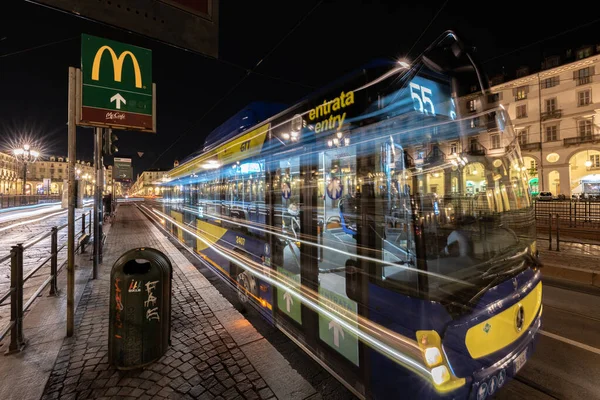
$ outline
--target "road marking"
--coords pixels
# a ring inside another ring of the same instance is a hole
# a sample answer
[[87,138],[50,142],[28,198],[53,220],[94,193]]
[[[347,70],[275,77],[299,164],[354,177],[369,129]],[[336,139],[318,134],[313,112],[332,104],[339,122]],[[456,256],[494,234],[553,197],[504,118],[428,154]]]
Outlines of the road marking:
[[600,355],[600,349],[581,343],[561,336],[551,333],[546,331],[540,330],[540,333],[543,335],[551,338],[571,345],[588,351],[596,354]]

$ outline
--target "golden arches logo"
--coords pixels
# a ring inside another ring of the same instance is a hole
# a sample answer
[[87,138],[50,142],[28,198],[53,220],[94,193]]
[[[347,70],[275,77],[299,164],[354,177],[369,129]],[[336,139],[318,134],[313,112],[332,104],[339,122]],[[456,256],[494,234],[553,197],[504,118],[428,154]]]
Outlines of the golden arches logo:
[[106,49],[110,54],[112,59],[114,72],[114,81],[121,82],[123,62],[128,55],[131,59],[133,64],[135,77],[135,88],[142,88],[142,78],[139,64],[134,54],[129,51],[122,52],[118,57],[114,51],[110,46],[105,45],[100,47],[95,56],[93,62],[91,79],[98,81],[99,79],[100,65],[103,53]]

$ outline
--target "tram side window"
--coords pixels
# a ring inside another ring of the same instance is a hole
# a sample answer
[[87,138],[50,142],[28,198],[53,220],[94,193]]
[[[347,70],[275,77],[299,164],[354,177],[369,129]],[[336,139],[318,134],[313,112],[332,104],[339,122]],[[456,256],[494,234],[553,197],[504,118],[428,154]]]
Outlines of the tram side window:
[[413,212],[413,204],[411,200],[411,184],[413,180],[413,173],[405,165],[402,159],[404,153],[401,147],[396,145],[393,152],[391,148],[382,156],[386,177],[385,182],[388,187],[385,192],[390,193],[385,211],[385,238],[383,242],[383,260],[385,264],[381,270],[381,279],[395,288],[402,290],[412,290],[417,289],[418,275],[415,271],[416,264]]

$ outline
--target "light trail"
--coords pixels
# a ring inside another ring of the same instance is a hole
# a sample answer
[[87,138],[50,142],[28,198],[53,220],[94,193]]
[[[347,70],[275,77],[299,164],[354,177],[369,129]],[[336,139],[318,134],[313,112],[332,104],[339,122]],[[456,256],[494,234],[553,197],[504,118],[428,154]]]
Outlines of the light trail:
[[[391,341],[397,345],[403,345],[407,354],[414,353],[419,349],[416,341],[398,334],[367,320],[357,321],[345,314],[351,313],[342,313],[332,307],[334,303],[326,299],[304,287],[296,288],[287,282],[290,279],[268,268],[269,275],[265,274],[266,267],[251,260],[241,259],[240,255],[229,251],[199,235],[186,226],[173,219],[169,216],[159,211],[140,206],[151,213],[155,213],[160,219],[168,221],[208,245],[225,258],[266,282],[280,289],[288,292],[314,311],[334,320],[366,344],[374,348],[400,364],[410,369],[429,382],[433,383],[431,372],[423,363],[388,345]],[[368,332],[375,334],[380,338],[372,337]],[[352,317],[358,318],[359,316],[353,314]]]
[[15,210],[7,215],[0,216],[0,223],[12,221],[13,220],[25,218],[47,213],[53,211],[61,209],[60,203],[56,205],[46,206],[42,208],[38,208],[34,210]]
[[0,228],[0,232],[17,227],[23,225],[44,220],[57,215],[63,214],[67,212],[67,210],[63,210],[65,211],[62,211],[47,215],[44,216],[39,218],[22,221],[2,228]]
[[[8,218],[4,219],[0,218],[0,222],[7,222],[12,220],[25,218],[36,215],[43,214],[59,209],[61,209],[61,211],[46,215],[38,218],[30,219],[12,224],[4,227],[0,228],[0,232],[2,232],[23,225],[41,221],[67,212],[67,210],[62,210],[60,204],[46,208],[32,211],[26,211],[20,212],[16,214],[11,215],[12,218]],[[87,206],[94,201],[88,201],[84,202],[84,206]]]

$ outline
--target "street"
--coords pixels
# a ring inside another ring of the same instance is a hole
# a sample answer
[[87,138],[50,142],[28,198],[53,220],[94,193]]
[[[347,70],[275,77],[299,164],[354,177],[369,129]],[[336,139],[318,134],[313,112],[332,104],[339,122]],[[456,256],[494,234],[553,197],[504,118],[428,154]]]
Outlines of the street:
[[600,296],[556,287],[547,284],[544,286],[542,335],[533,356],[519,373],[517,380],[509,382],[497,395],[497,399],[533,399],[600,399],[600,319]]
[[[0,263],[0,296],[4,295],[10,289],[11,265],[10,255],[11,247],[20,243],[26,246],[47,235],[46,237],[25,250],[23,260],[23,272],[24,278],[43,261],[49,259],[51,239],[50,234],[52,227],[60,227],[67,224],[67,210],[62,210],[58,204],[31,209],[24,209],[3,213],[0,225],[0,260],[5,260]],[[31,295],[48,276],[51,263],[47,262],[31,278],[24,283],[24,302],[28,301]],[[8,298],[0,307],[0,331],[10,322],[10,302]],[[57,237],[59,250],[66,242],[67,236],[66,226],[58,231]],[[59,268],[66,259],[67,254],[65,246],[58,254],[58,264]],[[76,219],[84,213],[89,213],[91,204],[87,204],[85,209],[76,209]],[[81,220],[76,223],[76,236],[81,228]],[[89,218],[86,214],[86,226],[89,222]]]

